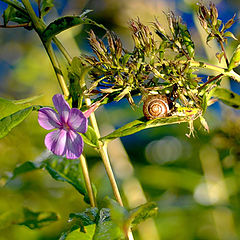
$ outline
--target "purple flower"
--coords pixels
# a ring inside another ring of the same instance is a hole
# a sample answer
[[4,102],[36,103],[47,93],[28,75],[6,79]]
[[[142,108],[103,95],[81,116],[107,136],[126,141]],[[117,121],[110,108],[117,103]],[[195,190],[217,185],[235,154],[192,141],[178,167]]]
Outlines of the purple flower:
[[68,104],[64,99],[63,95],[59,94],[55,94],[52,99],[57,112],[50,108],[46,107],[40,109],[38,116],[38,121],[41,127],[45,128],[47,130],[51,130],[56,129],[46,135],[45,140],[45,144],[48,150],[52,151],[55,155],[64,156],[69,159],[74,159],[79,158],[83,150],[84,143],[82,137],[77,132],[84,133],[87,131],[88,122],[87,118],[79,109],[75,108],[70,108]]

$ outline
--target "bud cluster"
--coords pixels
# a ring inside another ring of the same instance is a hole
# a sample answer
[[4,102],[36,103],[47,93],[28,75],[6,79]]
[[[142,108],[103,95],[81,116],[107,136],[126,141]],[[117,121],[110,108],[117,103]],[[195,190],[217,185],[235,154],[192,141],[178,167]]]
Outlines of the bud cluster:
[[208,42],[213,39],[215,39],[219,42],[226,42],[228,37],[230,37],[236,40],[236,38],[231,31],[226,31],[234,24],[235,20],[235,13],[232,18],[228,20],[226,24],[222,23],[222,22],[218,17],[218,11],[215,5],[212,3],[209,4],[209,9],[200,3],[199,4],[198,18],[200,22],[200,23],[204,29],[205,29],[208,34],[207,41]]
[[[107,32],[106,35],[108,46],[102,40],[97,38],[93,31],[90,31],[89,37],[90,44],[96,56],[82,56],[81,59],[84,64],[90,66],[91,70],[89,72],[92,81],[91,85],[88,89],[88,94],[95,95],[102,97],[108,95],[108,101],[118,101],[126,96],[130,104],[134,104],[132,96],[137,95],[141,95],[143,99],[152,91],[169,96],[173,103],[173,107],[177,103],[182,106],[202,108],[204,102],[203,97],[201,85],[202,85],[201,78],[194,74],[195,70],[191,65],[191,61],[194,61],[194,45],[189,30],[180,17],[177,17],[171,12],[166,15],[168,21],[169,31],[165,31],[157,19],[152,23],[154,31],[151,31],[149,26],[144,25],[139,19],[129,21],[129,26],[134,44],[134,49],[130,52],[123,48],[121,41],[113,32]],[[228,36],[228,32],[224,32],[234,23],[234,17],[219,30],[222,21],[218,19],[218,12],[214,4],[210,4],[210,10],[200,4],[198,15],[200,21],[203,27],[209,32],[209,36],[223,40]]]

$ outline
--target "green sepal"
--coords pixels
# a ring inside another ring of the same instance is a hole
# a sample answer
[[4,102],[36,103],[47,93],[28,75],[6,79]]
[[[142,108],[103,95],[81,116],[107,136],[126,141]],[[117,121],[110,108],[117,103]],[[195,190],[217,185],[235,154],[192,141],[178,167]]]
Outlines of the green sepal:
[[80,134],[82,137],[84,141],[84,143],[85,143],[93,147],[96,147],[97,149],[98,145],[98,139],[96,134],[94,130],[91,126],[88,126],[87,132],[83,134],[84,133],[80,133]]

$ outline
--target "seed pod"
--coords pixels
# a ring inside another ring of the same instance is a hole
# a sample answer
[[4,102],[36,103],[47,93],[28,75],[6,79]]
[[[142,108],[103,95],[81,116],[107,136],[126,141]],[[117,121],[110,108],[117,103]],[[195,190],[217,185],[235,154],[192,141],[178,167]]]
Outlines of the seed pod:
[[153,119],[158,118],[165,117],[168,115],[169,111],[169,105],[167,97],[164,95],[157,94],[153,95],[149,95],[145,101],[144,100],[143,109],[144,116],[148,119]]

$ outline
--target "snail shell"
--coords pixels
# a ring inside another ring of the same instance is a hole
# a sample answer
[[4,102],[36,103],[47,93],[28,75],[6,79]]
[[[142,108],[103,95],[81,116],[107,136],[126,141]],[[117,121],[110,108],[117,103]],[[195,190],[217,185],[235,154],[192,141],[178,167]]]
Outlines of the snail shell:
[[156,94],[154,95],[149,95],[145,101],[144,102],[143,107],[143,111],[144,115],[147,119],[151,119],[165,117],[168,115],[169,111],[169,106],[167,97],[164,95]]

